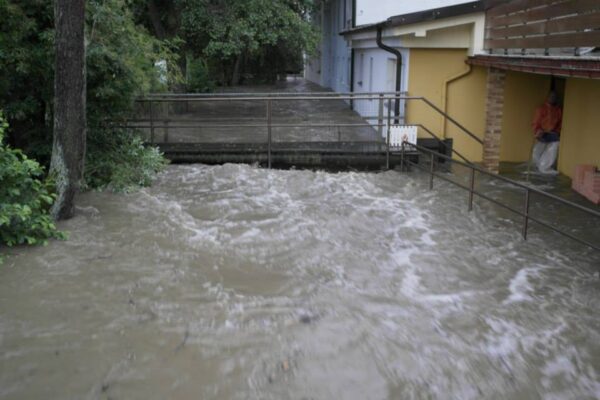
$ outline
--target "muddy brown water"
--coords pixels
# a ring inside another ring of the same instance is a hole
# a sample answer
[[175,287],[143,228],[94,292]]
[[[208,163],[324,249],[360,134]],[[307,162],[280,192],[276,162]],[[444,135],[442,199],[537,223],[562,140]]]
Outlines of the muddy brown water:
[[440,182],[429,192],[426,177],[392,171],[377,174],[266,170],[244,165],[204,166],[170,166],[153,187],[132,194],[88,193],[80,197],[77,217],[60,225],[71,238],[40,248],[16,249],[0,269],[0,399],[335,399],[591,399],[600,397],[600,255],[560,237],[534,228],[527,243],[519,239],[520,222],[478,202],[475,213],[466,212],[464,192]]

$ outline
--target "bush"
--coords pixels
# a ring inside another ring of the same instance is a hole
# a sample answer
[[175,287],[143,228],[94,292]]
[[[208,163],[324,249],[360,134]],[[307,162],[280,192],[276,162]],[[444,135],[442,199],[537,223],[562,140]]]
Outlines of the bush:
[[145,146],[140,137],[133,131],[121,128],[107,128],[102,134],[90,137],[88,141],[89,150],[86,162],[85,183],[88,188],[112,190],[118,192],[128,192],[140,187],[150,186],[156,173],[161,171],[168,163],[158,149],[154,147]]
[[49,181],[44,179],[44,170],[36,161],[29,159],[19,150],[12,149],[3,143],[4,133],[7,126],[0,114],[0,246],[4,245],[11,246],[25,244],[45,244],[49,238],[64,238],[64,234],[58,231],[49,213],[50,208],[56,197],[52,192],[52,185]]
[[[106,121],[124,121],[134,113],[135,98],[146,93],[164,91],[182,81],[178,65],[177,40],[163,41],[154,37],[142,26],[137,24],[131,10],[135,2],[128,0],[88,0],[86,6],[87,137],[88,143],[85,176],[89,189],[111,187],[117,190],[128,190],[137,182],[147,183],[156,170],[164,164],[157,150],[143,148],[131,133],[106,128]],[[34,158],[45,166],[49,166],[52,148],[54,55],[54,17],[52,1],[0,1],[0,14],[4,17],[0,29],[0,109],[4,110],[11,126],[6,139],[13,147],[22,149],[30,158]],[[119,180],[111,185],[110,178]]]
[[200,58],[188,58],[187,71],[187,78],[186,87],[188,92],[197,93],[205,93],[214,91],[216,85],[214,81],[212,80],[210,70],[206,62]]

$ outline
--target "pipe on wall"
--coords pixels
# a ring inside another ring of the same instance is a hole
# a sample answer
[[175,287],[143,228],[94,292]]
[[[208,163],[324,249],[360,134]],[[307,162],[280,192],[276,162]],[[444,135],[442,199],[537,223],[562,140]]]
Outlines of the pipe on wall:
[[[401,91],[401,84],[402,72],[403,60],[401,52],[399,50],[392,47],[388,46],[383,43],[382,36],[383,26],[378,24],[377,29],[377,38],[376,40],[378,47],[386,51],[395,55],[397,59],[396,70],[396,77],[395,92],[399,94]],[[395,123],[398,124],[400,117],[400,100],[396,98],[395,103],[395,107],[394,111],[395,115]]]
[[[442,92],[442,108],[443,112],[447,115],[448,111],[448,96],[449,88],[450,84],[463,78],[471,74],[472,70],[472,66],[469,64],[467,64],[467,68],[459,73],[449,78],[443,83]],[[444,114],[442,121],[442,138],[445,139],[447,138],[447,119]]]

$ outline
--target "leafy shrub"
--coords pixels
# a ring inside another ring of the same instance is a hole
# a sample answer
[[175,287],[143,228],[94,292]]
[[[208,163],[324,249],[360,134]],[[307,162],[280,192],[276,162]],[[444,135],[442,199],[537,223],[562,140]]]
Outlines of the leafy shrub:
[[156,173],[162,170],[168,164],[166,160],[157,148],[145,146],[141,139],[135,132],[121,128],[108,128],[100,135],[91,137],[88,143],[89,150],[86,164],[85,183],[88,188],[107,189],[119,192],[129,192],[139,187],[149,186]]
[[50,208],[56,197],[52,192],[52,184],[44,178],[43,168],[35,161],[27,158],[20,150],[13,149],[3,144],[4,134],[7,125],[0,114],[0,245],[11,246],[25,244],[45,244],[49,238],[64,238],[63,234],[58,231],[49,213]]
[[187,80],[186,87],[188,92],[197,93],[205,93],[214,91],[216,84],[213,79],[212,81],[210,70],[206,61],[200,58],[189,58],[187,66]]
[[[131,9],[134,0],[88,0],[86,5],[87,129],[88,146],[85,172],[88,188],[112,188],[129,191],[136,181],[147,183],[149,178],[164,162],[157,150],[142,148],[132,134],[106,128],[105,121],[122,121],[133,114],[135,98],[145,93],[165,91],[182,80],[176,53],[177,40],[160,40],[151,35],[142,25],[137,24]],[[4,109],[10,125],[7,141],[44,165],[49,165],[52,147],[54,55],[54,17],[52,1],[12,1],[0,0],[0,10],[4,23],[0,25],[0,108]],[[164,69],[156,65],[167,65],[166,76]],[[110,185],[110,179],[119,179],[114,184]]]

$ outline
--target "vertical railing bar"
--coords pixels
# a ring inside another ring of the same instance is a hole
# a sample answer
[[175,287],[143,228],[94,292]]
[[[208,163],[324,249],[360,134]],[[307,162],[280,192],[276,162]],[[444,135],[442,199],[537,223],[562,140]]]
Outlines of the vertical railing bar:
[[473,210],[474,193],[475,181],[475,169],[471,167],[470,184],[469,202],[469,206],[468,210],[471,211]]
[[268,99],[266,105],[267,103],[267,114],[268,136],[268,168],[271,169],[272,162],[271,157],[272,135],[272,104],[271,99]]
[[149,101],[150,115],[150,127],[151,131],[150,140],[150,144],[153,145],[154,143],[155,132],[154,125],[154,118],[153,101],[151,100]]
[[406,142],[402,141],[401,148],[401,166],[400,171],[403,172],[404,172],[405,154],[405,143]]
[[386,169],[389,169],[390,161],[390,147],[391,125],[391,99],[392,98],[388,99],[388,105],[387,126],[387,139],[386,158]]
[[378,131],[380,138],[383,134],[383,121],[384,103],[383,94],[379,94],[379,101],[378,120],[379,127]]
[[529,219],[530,197],[530,190],[528,189],[527,188],[525,197],[524,214],[523,228],[522,235],[524,240],[527,240],[528,231]]
[[434,162],[435,158],[434,158],[433,154],[431,154],[430,171],[430,190],[434,189],[433,188],[434,176]]

